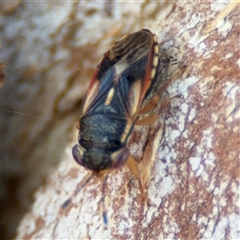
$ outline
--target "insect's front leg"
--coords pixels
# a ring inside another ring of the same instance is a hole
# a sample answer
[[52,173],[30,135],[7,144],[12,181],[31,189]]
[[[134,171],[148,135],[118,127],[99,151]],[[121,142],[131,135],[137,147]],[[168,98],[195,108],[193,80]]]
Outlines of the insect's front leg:
[[138,180],[139,187],[143,200],[146,200],[147,199],[147,195],[145,191],[144,190],[144,189],[141,178],[140,173],[138,166],[138,164],[134,158],[134,157],[130,155],[126,163],[126,164],[130,170],[133,174]]

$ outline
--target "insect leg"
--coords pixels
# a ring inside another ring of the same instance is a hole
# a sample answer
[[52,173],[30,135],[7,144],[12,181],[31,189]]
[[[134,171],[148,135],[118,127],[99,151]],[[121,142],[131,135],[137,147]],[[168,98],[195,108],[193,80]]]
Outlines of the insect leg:
[[[157,94],[155,94],[152,98],[139,112],[140,116],[142,114],[145,114],[149,112],[155,108],[158,104],[163,93],[171,82],[172,81],[180,76],[185,72],[188,74],[189,69],[187,68],[183,68],[183,69],[176,73],[172,78],[168,79],[164,85],[158,90]],[[160,112],[161,114],[161,112],[171,100],[175,98],[179,98],[179,96],[177,95],[166,100],[162,103],[159,112],[158,110],[158,114],[153,114],[149,116],[142,118],[138,119],[135,124],[138,125],[148,125],[154,123],[158,118]]]
[[179,77],[187,70],[188,70],[185,66],[183,69],[179,71],[166,81],[164,84],[151,99],[141,110],[140,108],[139,115],[148,113],[149,112],[155,108],[158,104],[162,96],[162,94],[166,89],[171,82]]
[[62,204],[61,209],[62,209],[66,208],[69,204],[77,195],[86,185],[93,177],[93,175],[91,174],[84,183],[81,187],[75,190],[71,197],[70,197]]
[[157,94],[154,95],[150,100],[139,112],[139,114],[145,114],[154,109],[157,105],[158,104],[163,92],[164,92],[170,83],[171,83],[172,79],[171,77],[158,91]]
[[159,115],[157,114],[152,114],[152,115],[145,117],[136,121],[135,125],[149,125],[153,123],[158,119]]
[[126,163],[128,167],[136,178],[138,178],[138,181],[141,194],[144,200],[147,199],[147,196],[144,190],[144,189],[140,175],[140,174],[139,170],[138,165],[133,156],[130,156],[127,161]]
[[180,97],[178,95],[165,100],[161,105],[161,106],[157,114],[153,114],[149,116],[143,118],[136,121],[135,125],[148,125],[154,123],[158,118],[163,109],[167,106],[170,101],[175,98],[176,98]]

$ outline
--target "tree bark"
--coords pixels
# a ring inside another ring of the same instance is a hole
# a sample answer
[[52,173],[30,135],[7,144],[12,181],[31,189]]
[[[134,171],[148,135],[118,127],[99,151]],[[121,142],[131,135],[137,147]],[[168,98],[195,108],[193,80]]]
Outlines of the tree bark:
[[[27,3],[20,1],[13,6],[3,2],[3,59],[6,64],[6,83],[2,89],[3,139],[3,166],[6,170],[3,175],[4,203],[2,226],[6,229],[6,239],[23,214],[27,210],[17,229],[16,239],[191,239],[239,239],[239,180],[240,112],[239,69],[240,65],[239,42],[239,2],[180,2],[106,3],[81,2]],[[161,95],[161,100],[154,112],[159,114],[158,120],[149,126],[135,126],[127,146],[137,161],[148,199],[144,202],[137,181],[126,166],[113,171],[109,175],[105,190],[108,221],[108,225],[104,225],[102,218],[102,182],[95,178],[88,183],[66,209],[62,210],[61,205],[72,193],[84,183],[90,173],[74,163],[71,153],[72,146],[77,143],[77,130],[75,126],[81,114],[81,106],[90,80],[97,63],[113,42],[125,34],[136,31],[142,28],[148,28],[157,35],[161,52],[161,66],[158,80],[161,85],[166,75],[173,80]],[[178,65],[165,66],[166,56],[173,56],[178,59]],[[33,199],[32,194],[37,189]],[[171,99],[167,105],[163,104]]]

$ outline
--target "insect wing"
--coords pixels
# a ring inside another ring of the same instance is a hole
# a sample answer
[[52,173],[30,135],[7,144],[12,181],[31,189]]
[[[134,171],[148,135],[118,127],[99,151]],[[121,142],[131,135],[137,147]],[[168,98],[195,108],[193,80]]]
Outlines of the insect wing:
[[115,106],[122,104],[122,107],[118,109],[124,111],[126,115],[134,120],[136,117],[144,99],[154,80],[155,80],[156,72],[159,62],[159,50],[156,36],[146,29],[142,29],[141,31],[128,35],[124,36],[120,41],[115,43],[109,51],[109,58],[112,60],[119,60],[114,66],[115,76],[118,76],[114,79],[115,87],[115,95],[119,96],[114,103]]
[[143,29],[130,35],[126,35],[119,41],[114,43],[110,49],[106,52],[98,65],[90,83],[83,113],[84,114],[89,111],[94,111],[94,106],[98,105],[104,102],[107,105],[111,105],[115,107],[116,111],[121,112],[131,117],[135,118],[136,115],[146,94],[149,89],[156,74],[156,69],[158,65],[158,46],[156,36],[152,34],[149,30]]
[[[84,115],[90,107],[92,105],[96,102],[96,98],[97,96],[101,98],[101,96],[103,96],[109,91],[111,84],[112,86],[112,81],[114,77],[114,72],[112,68],[114,64],[108,57],[109,53],[109,51],[104,54],[104,55],[97,66],[97,68],[95,71],[88,88],[87,96],[84,107],[83,112]],[[100,96],[97,95],[100,94]]]

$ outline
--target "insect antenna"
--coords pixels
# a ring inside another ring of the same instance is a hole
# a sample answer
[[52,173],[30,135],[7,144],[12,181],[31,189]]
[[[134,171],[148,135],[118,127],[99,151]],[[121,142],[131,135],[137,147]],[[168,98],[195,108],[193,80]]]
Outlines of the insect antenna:
[[106,175],[103,181],[102,188],[102,196],[101,200],[102,204],[103,214],[102,213],[103,217],[103,220],[105,225],[108,225],[107,213],[105,203],[105,194],[106,184],[108,177],[108,175]]
[[91,174],[80,188],[76,189],[72,195],[73,196],[71,196],[62,204],[61,209],[65,209],[69,204],[77,195],[88,183],[93,177],[93,174]]

